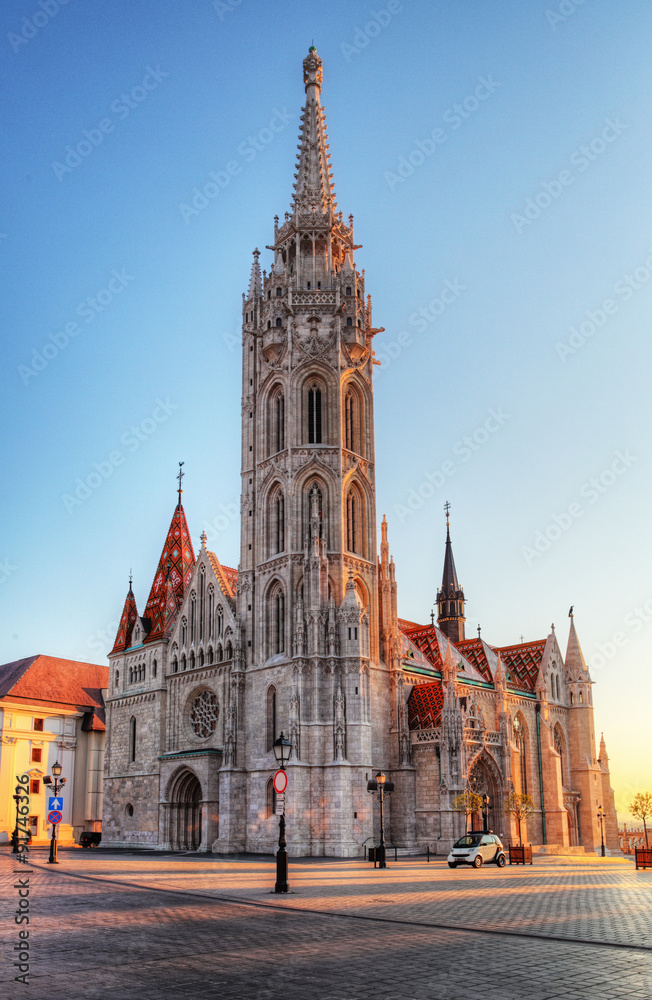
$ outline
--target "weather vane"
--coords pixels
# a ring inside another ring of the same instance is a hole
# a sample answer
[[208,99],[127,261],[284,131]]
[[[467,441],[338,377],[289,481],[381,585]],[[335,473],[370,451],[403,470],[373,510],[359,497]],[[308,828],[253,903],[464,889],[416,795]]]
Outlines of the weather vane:
[[179,482],[178,493],[178,505],[181,506],[182,483],[182,479],[185,474],[182,469],[185,462],[179,462],[179,472],[177,478]]

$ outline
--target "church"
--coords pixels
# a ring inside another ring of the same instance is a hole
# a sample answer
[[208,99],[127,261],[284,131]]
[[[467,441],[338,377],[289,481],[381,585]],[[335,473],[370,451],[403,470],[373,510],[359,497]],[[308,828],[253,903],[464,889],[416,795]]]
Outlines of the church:
[[289,855],[356,857],[378,839],[378,806],[366,783],[381,768],[396,785],[385,806],[388,844],[445,854],[467,821],[452,805],[465,789],[488,795],[489,828],[516,843],[516,821],[503,811],[510,792],[530,794],[536,809],[523,825],[525,841],[555,849],[600,848],[602,811],[606,846],[618,851],[618,828],[604,739],[596,751],[590,678],[572,618],[565,656],[555,634],[504,648],[465,634],[465,599],[454,562],[447,509],[442,582],[430,625],[398,618],[396,577],[384,516],[377,539],[373,379],[375,334],[370,296],[357,263],[353,220],[337,209],[321,98],[322,60],[312,46],[302,64],[305,90],[293,198],[283,219],[275,218],[269,271],[262,270],[256,249],[242,306],[242,372],[241,545],[238,569],[226,567],[205,544],[195,553],[182,504],[182,467],[177,500],[142,614],[130,584],[110,660],[104,786],[103,845],[171,850],[273,853],[278,840],[273,742],[282,733],[292,742],[285,806]]

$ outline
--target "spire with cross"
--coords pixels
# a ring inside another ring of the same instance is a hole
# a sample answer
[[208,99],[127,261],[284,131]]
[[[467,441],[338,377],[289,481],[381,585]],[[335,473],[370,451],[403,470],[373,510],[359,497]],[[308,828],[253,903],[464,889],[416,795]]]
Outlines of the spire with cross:
[[177,492],[178,492],[178,506],[181,506],[182,484],[182,480],[185,474],[182,467],[186,462],[179,462],[179,472],[176,478],[178,479],[179,484]]

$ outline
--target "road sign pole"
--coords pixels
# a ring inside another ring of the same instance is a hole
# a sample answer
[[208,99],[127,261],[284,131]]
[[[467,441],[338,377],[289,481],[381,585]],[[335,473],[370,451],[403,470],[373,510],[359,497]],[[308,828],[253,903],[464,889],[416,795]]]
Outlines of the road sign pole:
[[52,827],[52,834],[50,846],[50,851],[48,863],[51,864],[58,864],[57,855],[57,824],[53,822]]

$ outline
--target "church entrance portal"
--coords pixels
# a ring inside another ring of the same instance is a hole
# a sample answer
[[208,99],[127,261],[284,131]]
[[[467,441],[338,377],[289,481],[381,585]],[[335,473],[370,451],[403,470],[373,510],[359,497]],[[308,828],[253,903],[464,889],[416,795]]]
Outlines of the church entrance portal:
[[[500,814],[500,792],[490,768],[481,755],[476,761],[471,770],[468,782],[468,789],[482,796],[486,793],[489,797],[489,805],[487,817],[487,829],[497,832],[499,828],[495,820]],[[482,809],[471,815],[469,825],[469,830],[483,830],[484,820]]]
[[201,843],[202,815],[202,794],[200,782],[195,774],[189,770],[185,770],[177,777],[170,794],[170,842],[173,850],[180,850],[197,851]]

